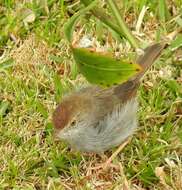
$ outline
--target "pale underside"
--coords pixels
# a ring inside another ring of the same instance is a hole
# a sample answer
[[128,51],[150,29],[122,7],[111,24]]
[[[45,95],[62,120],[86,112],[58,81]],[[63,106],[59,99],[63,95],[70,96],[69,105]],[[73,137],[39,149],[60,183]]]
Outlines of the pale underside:
[[128,101],[125,105],[122,104],[116,105],[112,112],[107,114],[97,125],[90,125],[88,128],[88,123],[81,122],[77,124],[77,126],[71,129],[67,130],[62,130],[56,135],[61,139],[67,141],[71,146],[77,150],[85,152],[93,152],[100,153],[105,151],[111,148],[119,145],[128,137],[133,134],[137,126],[137,110],[138,104],[136,98],[132,98],[132,99]]

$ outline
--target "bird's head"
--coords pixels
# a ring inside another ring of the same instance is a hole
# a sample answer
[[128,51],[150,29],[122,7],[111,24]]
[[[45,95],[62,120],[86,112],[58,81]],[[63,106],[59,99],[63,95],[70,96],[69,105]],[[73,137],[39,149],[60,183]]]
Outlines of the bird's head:
[[89,110],[91,107],[91,103],[89,99],[78,95],[73,95],[75,96],[70,96],[64,99],[58,106],[54,112],[53,115],[54,133],[55,137],[64,139],[64,136],[66,140],[69,135],[72,135],[73,132],[76,133],[80,126],[83,126],[87,124],[88,120],[87,118],[89,117]]

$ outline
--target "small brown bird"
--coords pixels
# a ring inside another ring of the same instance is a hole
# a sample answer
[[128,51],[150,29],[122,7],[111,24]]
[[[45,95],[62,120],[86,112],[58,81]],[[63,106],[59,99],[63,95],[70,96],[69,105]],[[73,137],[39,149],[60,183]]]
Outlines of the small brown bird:
[[137,90],[139,86],[140,80],[144,74],[152,64],[160,55],[162,51],[166,46],[166,43],[157,43],[150,46],[144,50],[144,55],[140,56],[136,62],[142,66],[143,70],[139,74],[126,82],[120,85],[105,89],[95,86],[91,86],[84,88],[69,95],[65,97],[55,110],[53,116],[53,122],[54,126],[55,134],[59,139],[67,141],[71,146],[76,149],[84,152],[88,152],[101,153],[111,148],[119,145],[135,131],[137,127],[137,114],[138,105],[136,96]]

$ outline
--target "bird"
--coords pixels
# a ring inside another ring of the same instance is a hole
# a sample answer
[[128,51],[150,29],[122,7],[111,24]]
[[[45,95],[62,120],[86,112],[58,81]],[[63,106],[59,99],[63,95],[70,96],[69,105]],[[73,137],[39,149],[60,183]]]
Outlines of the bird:
[[143,55],[140,55],[136,61],[143,69],[140,73],[121,84],[107,88],[103,88],[95,85],[90,85],[65,96],[57,107],[53,113],[52,120],[54,128],[54,136],[58,139],[65,141],[74,149],[78,151],[90,153],[102,153],[112,148],[120,145],[135,132],[138,126],[137,115],[138,106],[137,93],[139,87],[143,76],[150,67],[161,54],[166,45],[165,41],[149,45],[144,51]]

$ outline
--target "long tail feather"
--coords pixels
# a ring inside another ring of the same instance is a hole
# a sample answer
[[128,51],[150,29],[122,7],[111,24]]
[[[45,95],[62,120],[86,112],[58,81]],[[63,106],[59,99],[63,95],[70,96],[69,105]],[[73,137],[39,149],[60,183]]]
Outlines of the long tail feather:
[[136,62],[141,65],[143,69],[142,72],[137,75],[136,78],[134,77],[137,81],[137,79],[139,80],[145,73],[150,67],[157,59],[161,54],[164,48],[166,48],[167,44],[165,43],[157,43],[155,44],[154,44],[148,47],[144,50],[144,55],[142,55],[138,58]]

